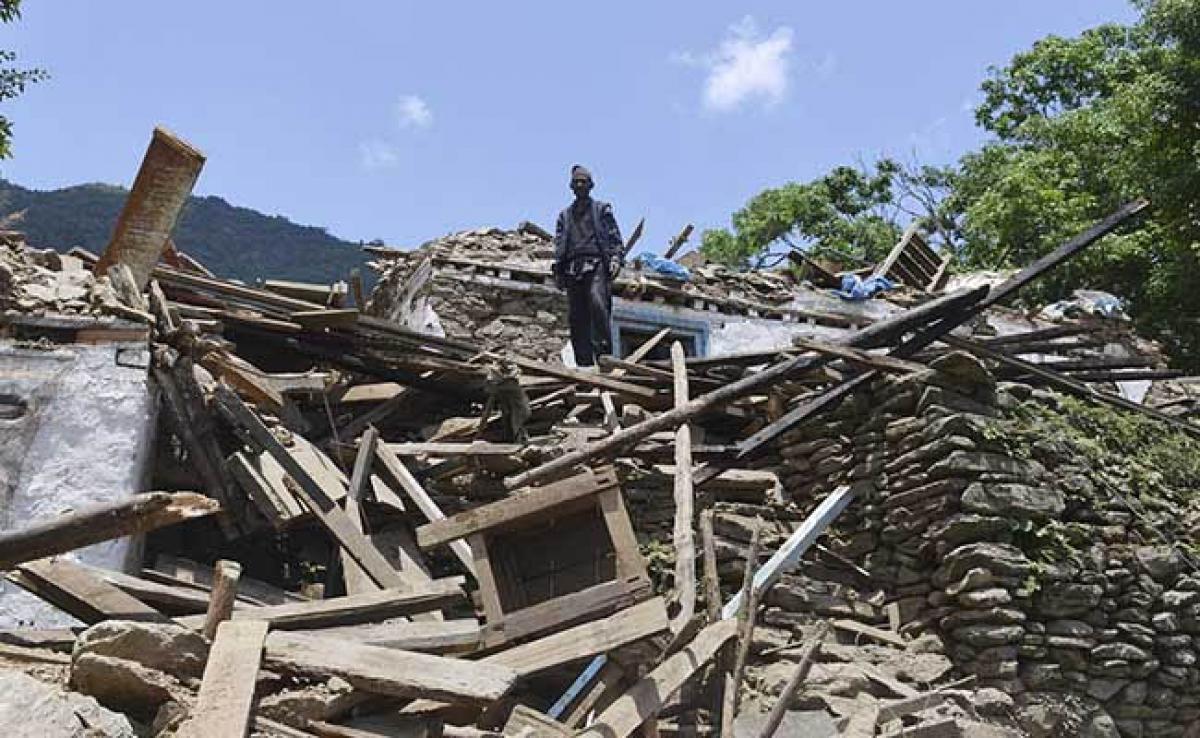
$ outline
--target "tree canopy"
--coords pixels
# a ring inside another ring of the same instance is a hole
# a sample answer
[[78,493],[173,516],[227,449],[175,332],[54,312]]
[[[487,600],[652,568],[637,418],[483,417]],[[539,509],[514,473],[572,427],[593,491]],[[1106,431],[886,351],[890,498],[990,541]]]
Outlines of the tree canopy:
[[1129,200],[1142,195],[1152,199],[1152,213],[1135,226],[1111,236],[1053,275],[1031,299],[1053,299],[1081,286],[1106,290],[1125,298],[1141,329],[1164,340],[1179,364],[1200,365],[1193,357],[1200,346],[1200,291],[1190,283],[1200,272],[1200,35],[1200,0],[1135,0],[1140,18],[1131,25],[1106,24],[1071,38],[1048,36],[989,73],[981,85],[983,99],[976,111],[976,123],[991,135],[984,145],[947,169],[879,166],[844,180],[864,185],[851,187],[848,203],[830,184],[845,167],[805,184],[791,184],[761,193],[733,216],[733,231],[708,231],[702,247],[707,257],[743,267],[778,241],[800,237],[800,248],[833,249],[872,259],[887,248],[902,220],[916,218],[954,252],[957,268],[1001,268],[1025,265]]
[[[39,69],[20,69],[12,66],[16,59],[16,53],[0,49],[0,101],[13,98],[24,92],[26,86],[46,78],[46,73]],[[12,120],[0,113],[0,159],[9,158],[11,154],[11,144],[13,132]],[[20,14],[20,0],[0,0],[0,23],[8,23],[16,20]]]

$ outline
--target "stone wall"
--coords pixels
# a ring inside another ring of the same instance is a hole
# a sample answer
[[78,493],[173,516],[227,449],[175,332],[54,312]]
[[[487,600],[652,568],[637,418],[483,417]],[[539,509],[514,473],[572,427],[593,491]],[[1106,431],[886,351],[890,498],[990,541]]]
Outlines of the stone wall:
[[863,596],[832,598],[786,581],[771,594],[769,604],[788,609],[882,620],[889,605],[899,616],[903,632],[940,634],[957,669],[1032,705],[1048,693],[1071,696],[1088,713],[1108,712],[1123,736],[1179,736],[1200,720],[1200,573],[1187,555],[1200,502],[1194,499],[1200,478],[1193,467],[1197,444],[1146,421],[1080,407],[1055,395],[1014,383],[997,386],[985,369],[970,357],[953,353],[934,362],[928,373],[881,381],[817,420],[784,436],[779,448],[785,493],[800,512],[839,484],[855,485],[857,498],[835,524],[830,548],[868,572],[870,579],[828,567],[818,578],[828,583],[840,580]]

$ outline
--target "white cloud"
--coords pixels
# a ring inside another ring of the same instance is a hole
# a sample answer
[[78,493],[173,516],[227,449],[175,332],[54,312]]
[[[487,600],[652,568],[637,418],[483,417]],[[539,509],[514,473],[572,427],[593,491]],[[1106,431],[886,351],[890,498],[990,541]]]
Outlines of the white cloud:
[[782,100],[788,89],[788,72],[792,48],[793,30],[783,25],[764,37],[751,15],[729,27],[728,33],[713,53],[700,57],[684,52],[671,55],[674,61],[694,66],[702,66],[709,70],[704,86],[703,101],[705,108],[719,112],[732,111],[753,100],[759,100],[769,106]]
[[359,143],[359,157],[361,165],[367,170],[377,170],[391,168],[399,164],[399,154],[396,147],[384,141],[378,140],[368,140]]
[[427,103],[421,97],[414,95],[405,95],[400,98],[395,106],[395,113],[398,124],[401,128],[427,128],[433,123],[433,114]]

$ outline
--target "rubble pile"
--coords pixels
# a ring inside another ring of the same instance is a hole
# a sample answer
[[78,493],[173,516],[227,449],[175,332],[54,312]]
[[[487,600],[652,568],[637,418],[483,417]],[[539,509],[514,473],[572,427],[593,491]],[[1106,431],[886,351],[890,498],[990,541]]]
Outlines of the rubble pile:
[[122,306],[107,279],[94,277],[91,271],[79,258],[49,250],[37,250],[28,247],[20,233],[0,232],[0,310],[16,310],[28,314],[43,314],[47,312],[72,315],[89,315],[120,314]]
[[[0,566],[9,582],[76,619],[74,628],[15,622],[0,630],[0,679],[39,704],[38,735],[271,736],[626,736],[631,735],[1184,736],[1197,719],[1200,580],[1186,544],[1196,538],[1192,464],[1199,427],[1049,369],[1029,366],[987,322],[997,303],[1119,224],[1113,217],[1062,252],[996,285],[913,297],[912,306],[834,315],[814,311],[791,343],[738,354],[687,357],[667,325],[594,373],[578,371],[556,359],[566,337],[561,299],[548,280],[549,241],[532,226],[459,233],[404,256],[376,251],[383,277],[370,302],[337,286],[271,282],[255,287],[213,277],[188,258],[148,267],[143,289],[125,262],[147,253],[73,254],[86,267],[112,261],[122,317],[140,322],[160,403],[150,491],[0,529]],[[788,283],[782,275],[728,276],[701,266],[696,283],[670,286],[631,267],[618,288],[707,311],[764,311]],[[141,536],[140,560],[119,571],[83,563],[79,550],[130,535]],[[25,318],[38,306],[13,301],[2,317],[10,339],[70,340]],[[69,267],[13,246],[8,258],[61,276]],[[19,735],[21,716],[0,708],[0,727]],[[9,269],[10,278],[45,284],[40,271]],[[526,293],[505,307],[497,293]],[[733,282],[755,295],[730,297]]]

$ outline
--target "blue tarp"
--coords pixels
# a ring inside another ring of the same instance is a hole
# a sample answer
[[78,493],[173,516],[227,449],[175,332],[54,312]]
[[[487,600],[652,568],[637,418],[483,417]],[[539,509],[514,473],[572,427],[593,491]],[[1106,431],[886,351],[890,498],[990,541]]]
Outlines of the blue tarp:
[[689,270],[673,261],[653,255],[646,254],[638,257],[644,270],[652,272],[658,276],[673,280],[685,282],[690,280],[690,274]]
[[866,300],[883,291],[893,289],[896,285],[883,276],[871,276],[864,280],[855,274],[847,274],[842,277],[841,289],[832,291],[838,296],[848,301],[859,301]]

